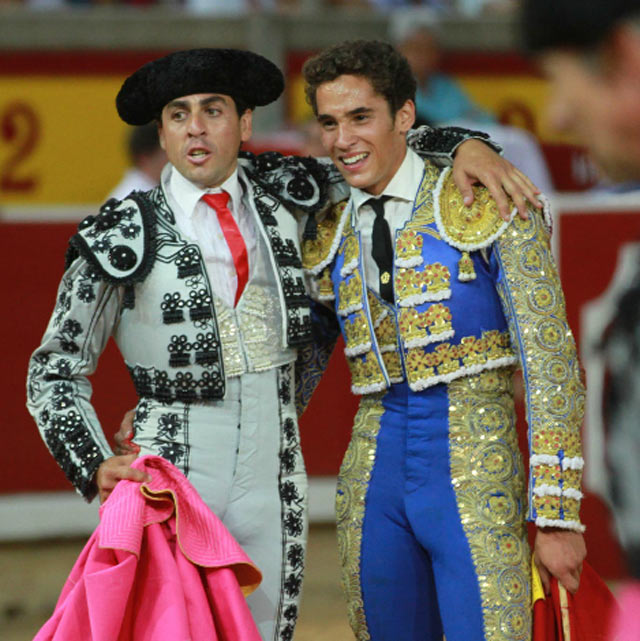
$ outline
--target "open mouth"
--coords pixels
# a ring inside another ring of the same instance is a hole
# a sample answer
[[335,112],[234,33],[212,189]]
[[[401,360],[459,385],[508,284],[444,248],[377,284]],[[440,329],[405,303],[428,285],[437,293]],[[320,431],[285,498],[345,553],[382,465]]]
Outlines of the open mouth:
[[206,149],[202,148],[196,148],[191,150],[187,154],[189,159],[197,163],[202,161],[210,155],[210,151]]
[[348,156],[344,156],[340,157],[341,163],[347,167],[356,167],[361,163],[369,156],[369,152],[363,152],[361,153],[353,154]]

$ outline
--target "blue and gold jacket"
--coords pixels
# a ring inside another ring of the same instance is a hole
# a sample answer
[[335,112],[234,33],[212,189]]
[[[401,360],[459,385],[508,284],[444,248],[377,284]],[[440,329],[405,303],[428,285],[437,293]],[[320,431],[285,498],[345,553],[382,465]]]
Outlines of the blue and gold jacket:
[[352,201],[342,201],[318,227],[317,237],[303,244],[303,267],[314,280],[317,299],[333,303],[342,332],[352,379],[352,391],[357,394],[380,393],[395,383],[405,382],[416,394],[441,383],[495,368],[521,366],[525,382],[530,451],[530,519],[542,526],[551,525],[580,530],[579,512],[582,460],[580,438],[584,396],[575,344],[566,318],[563,294],[549,247],[550,217],[547,206],[543,214],[531,211],[527,221],[512,215],[511,223],[502,219],[486,188],[476,188],[474,206],[466,209],[448,168],[443,170],[427,161],[409,222],[396,232],[393,277],[395,305],[390,305],[366,286],[359,234],[353,224]]

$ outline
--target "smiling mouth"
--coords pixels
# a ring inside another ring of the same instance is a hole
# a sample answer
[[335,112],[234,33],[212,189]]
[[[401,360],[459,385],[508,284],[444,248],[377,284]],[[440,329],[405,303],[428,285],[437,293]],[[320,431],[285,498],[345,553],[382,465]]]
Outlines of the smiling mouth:
[[369,152],[364,152],[347,157],[343,156],[340,159],[343,164],[347,166],[351,166],[357,164],[365,159],[369,156]]

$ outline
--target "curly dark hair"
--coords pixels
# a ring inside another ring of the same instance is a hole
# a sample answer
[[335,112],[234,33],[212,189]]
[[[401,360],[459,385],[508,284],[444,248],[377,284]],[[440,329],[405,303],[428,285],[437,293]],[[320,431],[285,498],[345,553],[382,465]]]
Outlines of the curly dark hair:
[[382,41],[370,40],[356,40],[341,43],[328,48],[305,62],[302,71],[306,84],[305,90],[307,100],[317,116],[316,92],[319,86],[332,81],[343,75],[361,76],[369,80],[375,92],[383,96],[388,103],[392,117],[409,100],[415,101],[416,83],[407,59],[390,44]]

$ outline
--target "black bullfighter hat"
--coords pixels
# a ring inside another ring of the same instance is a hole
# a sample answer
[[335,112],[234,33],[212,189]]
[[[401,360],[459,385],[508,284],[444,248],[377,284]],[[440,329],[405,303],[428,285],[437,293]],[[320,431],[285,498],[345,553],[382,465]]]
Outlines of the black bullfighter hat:
[[166,104],[178,97],[199,93],[218,93],[231,96],[242,113],[243,109],[266,105],[276,100],[284,90],[284,78],[278,67],[264,57],[249,51],[230,49],[203,48],[176,52],[145,64],[125,80],[116,98],[116,105],[119,116],[129,125],[143,125],[158,117]]

